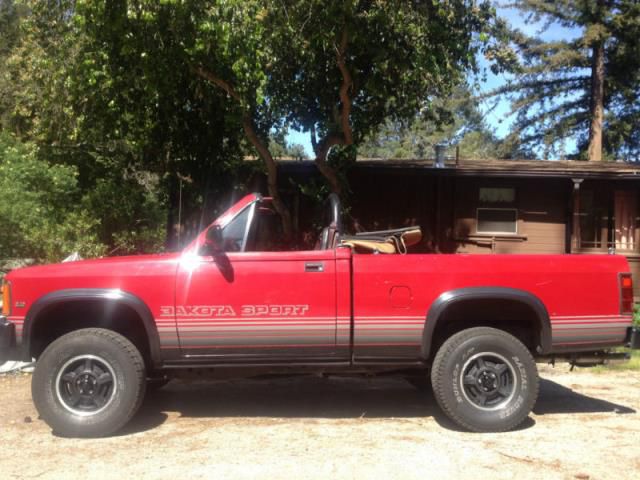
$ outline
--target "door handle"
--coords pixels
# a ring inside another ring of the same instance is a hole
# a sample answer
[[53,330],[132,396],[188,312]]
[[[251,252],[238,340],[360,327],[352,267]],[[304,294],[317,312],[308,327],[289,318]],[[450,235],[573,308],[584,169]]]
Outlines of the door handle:
[[323,272],[324,270],[324,264],[321,262],[308,262],[306,263],[305,264],[305,272]]

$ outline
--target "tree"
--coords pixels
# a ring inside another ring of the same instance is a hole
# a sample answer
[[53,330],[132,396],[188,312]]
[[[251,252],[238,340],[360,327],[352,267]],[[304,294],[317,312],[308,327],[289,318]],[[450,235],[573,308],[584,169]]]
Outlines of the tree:
[[386,121],[399,122],[413,119],[419,110],[423,118],[439,123],[441,115],[447,115],[436,105],[435,98],[448,96],[454,87],[475,65],[475,51],[485,47],[479,34],[490,26],[492,11],[487,1],[478,4],[462,1],[438,2],[395,2],[343,1],[327,2],[289,1],[274,9],[265,19],[273,36],[274,51],[286,54],[271,70],[270,96],[286,120],[297,129],[310,134],[318,169],[326,177],[331,190],[339,194],[342,189],[341,183],[327,160],[331,149],[357,145]]
[[0,0],[0,130],[4,130],[10,121],[7,115],[13,104],[11,92],[13,91],[11,80],[6,68],[7,62],[20,37],[19,28],[21,16],[20,9],[13,0]]
[[[487,1],[477,7],[466,1],[436,2],[306,1],[229,0],[184,2],[78,0],[69,8],[77,61],[72,74],[73,111],[81,123],[77,128],[77,143],[100,162],[92,162],[97,171],[117,164],[119,169],[131,163],[157,173],[163,178],[185,174],[196,181],[221,172],[242,146],[238,139],[239,131],[265,164],[269,194],[282,218],[285,236],[291,236],[291,216],[278,191],[277,166],[268,141],[274,131],[290,125],[312,134],[316,163],[334,191],[339,192],[342,186],[326,159],[333,148],[355,144],[387,117],[402,118],[414,115],[416,110],[431,111],[432,97],[446,93],[466,69],[474,66],[475,33],[481,30],[492,14]],[[170,205],[175,205],[175,182],[166,185]],[[205,80],[213,89],[204,89],[198,79]],[[168,233],[174,223],[170,215]],[[236,162],[232,169],[243,168]],[[118,155],[104,153],[117,150]]]
[[629,126],[640,118],[640,107],[636,99],[640,91],[640,62],[637,51],[640,34],[640,4],[632,0],[591,0],[582,2],[539,0],[524,0],[512,5],[524,12],[529,22],[543,22],[543,30],[554,23],[581,32],[576,39],[544,41],[538,37],[529,37],[518,31],[512,31],[511,40],[520,57],[519,65],[515,70],[515,80],[493,91],[491,95],[505,95],[511,99],[512,113],[518,113],[511,137],[518,137],[523,144],[543,146],[547,155],[563,148],[567,139],[573,137],[578,142],[578,156],[593,161],[603,160],[603,147],[607,156],[638,153],[638,134]]
[[[230,184],[237,183],[250,167],[244,166],[239,124],[223,93],[206,88],[192,72],[189,51],[197,40],[187,6],[173,2],[131,2],[124,0],[105,2],[77,1],[75,20],[83,39],[82,62],[75,77],[75,102],[77,114],[83,118],[81,129],[84,142],[94,151],[96,173],[94,178],[101,178],[108,171],[134,170],[143,173],[150,172],[159,178],[159,193],[167,204],[166,235],[168,248],[178,247],[178,241],[191,233],[184,231],[185,223],[195,230],[214,213],[207,195],[226,190]],[[188,2],[196,7],[204,2]]]
[[280,129],[279,131],[272,133],[269,137],[269,148],[274,158],[284,158],[300,160],[304,160],[308,159],[308,156],[303,145],[296,143],[287,142],[288,129]]
[[70,115],[69,80],[72,74],[71,66],[77,52],[77,45],[72,34],[72,27],[68,14],[73,2],[69,0],[62,0],[52,3],[27,0],[16,2],[9,0],[0,8],[0,22],[7,26],[7,30],[2,30],[0,54],[3,66],[0,76],[0,129],[12,132],[24,141],[32,140],[44,143],[54,143],[72,134],[76,120]]
[[[148,195],[148,186],[138,181],[141,166],[132,167],[134,147],[122,139],[105,138],[105,129],[97,130],[112,118],[101,114],[93,116],[88,105],[99,97],[95,90],[85,95],[82,74],[91,58],[82,51],[88,45],[76,17],[76,1],[45,2],[26,0],[18,3],[9,2],[6,11],[13,15],[0,15],[0,19],[10,17],[12,28],[2,32],[2,52],[4,68],[0,77],[0,128],[20,140],[20,144],[29,145],[30,149],[23,149],[25,166],[39,164],[44,176],[49,169],[68,169],[68,177],[73,179],[73,200],[82,209],[84,221],[92,226],[88,230],[104,248],[124,253],[140,248],[157,249],[157,224],[162,195]],[[47,211],[49,216],[61,222],[58,226],[59,235],[43,238],[39,245],[58,241],[62,244],[65,230],[78,227],[73,217],[62,214],[68,210],[63,203],[56,203],[62,212]],[[42,259],[42,250],[40,245],[32,254]],[[108,193],[104,185],[110,185]]]
[[433,146],[440,144],[459,147],[462,157],[486,158],[500,156],[501,146],[485,122],[484,117],[478,108],[476,100],[465,85],[461,85],[456,88],[451,96],[435,100],[433,105],[440,113],[437,122],[430,118],[426,118],[419,114],[408,122],[395,122],[388,120],[375,132],[364,140],[358,147],[358,156],[376,158],[427,158],[434,155]]
[[[78,187],[84,194],[82,200],[101,223],[100,238],[113,251],[123,253],[141,248],[157,248],[160,222],[164,221],[168,248],[177,247],[177,237],[185,235],[183,224],[194,230],[215,213],[208,195],[227,191],[230,185],[238,183],[254,166],[244,166],[240,134],[235,123],[229,120],[223,95],[205,88],[189,69],[183,39],[194,38],[187,26],[174,23],[169,7],[152,2],[156,8],[152,14],[134,3],[125,1],[101,2],[88,0],[48,2],[24,0],[13,11],[19,12],[15,29],[19,34],[6,51],[6,68],[0,75],[0,114],[2,127],[25,141],[35,141],[37,155],[49,163],[75,166],[78,172]],[[177,225],[182,205],[181,226]]]
[[59,261],[74,251],[79,251],[82,256],[93,256],[104,253],[106,246],[100,242],[97,233],[98,222],[88,211],[80,205],[82,195],[78,187],[78,172],[76,168],[62,165],[51,165],[38,158],[36,146],[29,143],[25,144],[20,142],[6,133],[0,133],[0,221],[0,259],[15,258],[33,258],[40,261]]
[[[221,189],[243,178],[256,162],[244,162],[245,153],[262,158],[270,196],[282,218],[285,235],[291,236],[291,216],[278,190],[277,167],[269,138],[276,132],[291,126],[312,135],[316,162],[333,191],[340,192],[342,185],[328,160],[330,152],[337,163],[353,154],[353,147],[389,117],[396,120],[413,117],[418,110],[435,117],[434,98],[450,91],[468,68],[474,68],[476,50],[485,46],[478,34],[493,17],[488,2],[448,1],[375,2],[368,0],[286,0],[134,1],[63,0],[54,2],[24,0],[19,4],[28,7],[7,55],[7,68],[0,83],[0,97],[10,99],[1,116],[8,119],[2,126],[23,140],[37,143],[37,155],[51,163],[75,166],[83,199],[105,223],[103,235],[121,238],[127,223],[155,222],[140,210],[149,184],[168,212],[166,231],[170,239],[175,230],[180,185],[183,178],[189,203],[207,207],[206,191]],[[110,197],[128,199],[114,204],[104,201]],[[146,210],[157,213],[156,205]]]
[[189,15],[195,19],[196,42],[191,49],[195,73],[226,94],[237,107],[245,134],[267,166],[269,191],[276,208],[283,218],[285,234],[290,233],[290,215],[277,190],[277,167],[267,141],[268,133],[283,123],[310,134],[317,166],[335,193],[342,190],[336,171],[327,163],[328,155],[334,147],[348,147],[361,140],[387,118],[401,119],[413,116],[418,109],[435,114],[430,107],[433,97],[447,93],[468,68],[474,67],[475,33],[483,29],[492,14],[487,1],[476,6],[464,1],[436,2],[307,1],[291,0],[276,3],[264,0],[209,2],[207,6]]

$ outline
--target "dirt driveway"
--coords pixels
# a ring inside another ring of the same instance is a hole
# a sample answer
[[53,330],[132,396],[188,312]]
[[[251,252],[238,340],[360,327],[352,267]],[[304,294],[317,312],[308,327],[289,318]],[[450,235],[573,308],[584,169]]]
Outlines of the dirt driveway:
[[570,372],[564,364],[555,368],[541,367],[543,379],[540,397],[534,413],[519,431],[502,434],[473,434],[459,431],[440,414],[431,393],[420,393],[402,379],[305,378],[184,383],[175,381],[161,391],[149,396],[133,423],[117,437],[95,440],[64,439],[54,436],[38,417],[30,400],[29,375],[0,377],[0,478],[74,479],[194,478],[323,479],[345,478],[362,479],[502,478],[535,479],[640,478],[640,372],[593,373],[588,370]]

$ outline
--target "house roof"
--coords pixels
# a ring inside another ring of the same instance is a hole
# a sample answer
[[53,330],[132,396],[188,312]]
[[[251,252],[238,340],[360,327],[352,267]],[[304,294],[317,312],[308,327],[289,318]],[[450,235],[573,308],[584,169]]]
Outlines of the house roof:
[[[443,167],[434,167],[434,159],[400,159],[358,158],[356,162],[356,168],[371,169],[386,171],[417,170],[427,173],[461,176],[525,177],[580,178],[625,179],[640,179],[640,164],[621,162],[597,162],[558,160],[510,160],[488,159],[459,159],[447,158]],[[304,170],[315,168],[313,161],[308,160],[298,161],[291,159],[279,159],[278,162],[285,166],[285,170]]]

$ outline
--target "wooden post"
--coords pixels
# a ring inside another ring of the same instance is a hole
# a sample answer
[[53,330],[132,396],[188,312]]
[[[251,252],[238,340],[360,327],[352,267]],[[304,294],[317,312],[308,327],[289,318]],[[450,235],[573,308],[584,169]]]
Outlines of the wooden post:
[[577,179],[573,178],[573,189],[572,196],[573,200],[572,217],[571,249],[571,253],[579,252],[581,244],[580,219],[580,185],[584,179]]

